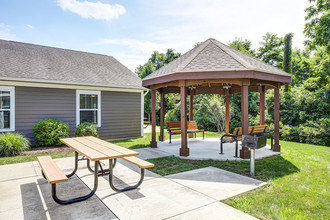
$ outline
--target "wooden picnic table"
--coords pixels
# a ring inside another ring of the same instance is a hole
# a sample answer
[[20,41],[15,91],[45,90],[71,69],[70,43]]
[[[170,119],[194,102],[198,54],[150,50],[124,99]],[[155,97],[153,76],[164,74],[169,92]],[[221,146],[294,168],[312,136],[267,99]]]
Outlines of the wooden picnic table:
[[82,155],[87,158],[91,161],[97,161],[109,159],[114,159],[126,157],[139,155],[139,153],[135,151],[125,148],[119,146],[100,139],[92,136],[88,136],[84,137],[64,138],[59,140],[66,145]]
[[[41,167],[43,176],[52,186],[52,196],[55,201],[60,204],[69,204],[85,200],[93,196],[97,189],[98,185],[98,176],[109,175],[109,186],[115,191],[120,192],[134,189],[141,185],[144,177],[144,169],[146,168],[153,167],[154,165],[146,161],[140,159],[136,157],[139,153],[135,151],[121,147],[92,136],[84,137],[64,138],[59,140],[75,151],[75,166],[73,172],[67,175],[64,174],[52,159],[48,156],[38,157],[38,160]],[[94,175],[94,188],[90,193],[84,196],[67,200],[61,200],[56,195],[56,183],[67,181],[72,176],[75,174],[78,168],[78,162],[83,160],[87,160],[87,167]],[[115,187],[113,181],[113,169],[118,158],[120,158],[138,166],[141,168],[141,175],[140,180],[136,185],[130,186],[120,189]],[[109,169],[103,169],[100,160],[109,160]],[[90,165],[90,161],[94,161],[94,170]],[[80,153],[84,157],[80,159],[78,157]]]

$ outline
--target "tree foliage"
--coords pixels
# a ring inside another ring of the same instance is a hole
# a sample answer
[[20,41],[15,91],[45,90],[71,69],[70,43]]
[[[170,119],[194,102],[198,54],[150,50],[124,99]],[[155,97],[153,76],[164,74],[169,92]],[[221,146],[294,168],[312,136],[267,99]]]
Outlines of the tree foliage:
[[306,21],[304,31],[306,37],[305,44],[307,46],[311,49],[315,49],[318,46],[323,46],[327,48],[327,53],[330,54],[330,0],[308,0],[312,5],[304,10],[307,14],[305,18]]
[[[284,47],[283,64],[283,70],[286,72],[291,74],[292,72],[292,41],[293,35],[294,34],[290,33],[286,35],[285,34],[284,41]],[[288,92],[289,85],[285,85],[285,91]]]
[[229,46],[235,49],[245,53],[245,54],[249,55],[254,56],[256,55],[254,50],[253,50],[251,46],[252,46],[252,41],[245,39],[236,37],[234,41],[230,42],[229,41]]

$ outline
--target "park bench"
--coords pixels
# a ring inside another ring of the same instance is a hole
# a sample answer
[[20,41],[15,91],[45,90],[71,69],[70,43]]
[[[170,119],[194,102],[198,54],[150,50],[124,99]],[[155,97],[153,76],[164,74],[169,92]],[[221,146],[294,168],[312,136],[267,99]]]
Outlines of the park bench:
[[[238,141],[241,141],[242,139],[242,131],[241,127],[236,127],[233,132],[232,134],[226,134],[221,137],[220,142],[220,154],[223,154],[223,143],[231,143],[236,142],[235,149],[235,157],[238,157]],[[271,139],[271,146],[273,146],[273,137],[270,131],[268,131],[268,125],[260,125],[258,126],[249,126],[248,129],[248,134],[251,135],[255,136],[266,135],[270,135]]]
[[[166,127],[170,136],[170,140],[169,143],[171,143],[171,137],[172,135],[181,134],[181,122],[166,122]],[[203,134],[203,140],[204,138],[204,129],[198,129],[198,127],[196,121],[187,121],[187,133],[190,133],[195,134],[195,139],[196,137],[196,133],[198,133],[202,132]]]

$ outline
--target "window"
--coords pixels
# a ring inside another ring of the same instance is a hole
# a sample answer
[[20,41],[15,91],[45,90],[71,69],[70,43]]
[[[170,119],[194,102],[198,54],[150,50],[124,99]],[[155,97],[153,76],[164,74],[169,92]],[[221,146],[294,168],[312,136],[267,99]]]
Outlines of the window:
[[0,86],[0,132],[10,131],[14,131],[15,129],[15,91],[14,87],[12,87]]
[[91,91],[77,90],[76,97],[76,125],[79,125],[80,123],[87,122],[93,123],[97,125],[99,127],[101,127],[101,92],[99,91]]

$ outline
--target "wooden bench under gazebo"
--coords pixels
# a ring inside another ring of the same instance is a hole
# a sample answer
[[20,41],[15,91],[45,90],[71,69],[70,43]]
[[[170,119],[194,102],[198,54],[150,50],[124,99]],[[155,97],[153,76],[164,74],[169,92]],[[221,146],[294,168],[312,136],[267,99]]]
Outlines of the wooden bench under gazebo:
[[[201,94],[214,94],[225,95],[226,99],[226,115],[225,132],[229,134],[229,99],[231,94],[241,93],[241,131],[243,135],[248,135],[248,92],[260,92],[260,125],[265,125],[265,93],[267,90],[274,89],[274,144],[271,150],[280,152],[279,135],[279,91],[280,87],[291,82],[291,75],[275,67],[234,49],[214,39],[210,38],[196,47],[149,75],[143,79],[143,86],[151,90],[152,98],[152,131],[151,148],[157,148],[156,133],[156,92],[160,92],[160,132],[159,141],[164,141],[164,119],[165,113],[164,98],[165,94],[172,93],[180,93],[181,99],[181,141],[180,156],[189,156],[189,150],[187,142],[187,120],[186,97],[190,95],[189,104],[189,120],[193,122],[193,96]],[[249,150],[243,147],[240,151],[240,158],[249,158],[250,154]]]

